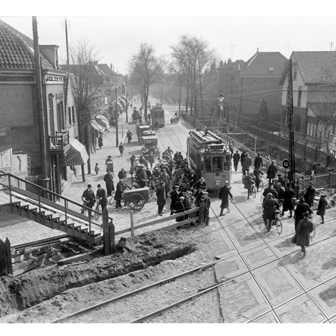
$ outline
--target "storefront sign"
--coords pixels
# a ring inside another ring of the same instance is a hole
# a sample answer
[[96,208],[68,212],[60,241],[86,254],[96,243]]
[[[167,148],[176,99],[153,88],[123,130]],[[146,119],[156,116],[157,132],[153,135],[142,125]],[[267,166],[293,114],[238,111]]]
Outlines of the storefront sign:
[[0,170],[3,171],[7,172],[12,173],[12,149],[7,149],[7,150],[0,152]]

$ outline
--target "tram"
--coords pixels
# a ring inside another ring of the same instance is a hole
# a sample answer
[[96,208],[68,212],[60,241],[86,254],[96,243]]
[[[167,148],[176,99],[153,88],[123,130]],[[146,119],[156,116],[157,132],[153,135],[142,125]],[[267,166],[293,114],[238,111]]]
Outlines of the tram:
[[157,102],[155,106],[151,109],[150,110],[151,116],[152,128],[155,129],[159,127],[164,127],[165,125],[165,115],[163,107],[161,102]]
[[231,152],[225,142],[218,136],[212,132],[206,130],[204,131],[190,131],[187,140],[187,158],[191,166],[195,171],[198,179],[203,176],[207,185],[207,189],[211,191],[218,191],[225,183],[227,181],[231,182]]

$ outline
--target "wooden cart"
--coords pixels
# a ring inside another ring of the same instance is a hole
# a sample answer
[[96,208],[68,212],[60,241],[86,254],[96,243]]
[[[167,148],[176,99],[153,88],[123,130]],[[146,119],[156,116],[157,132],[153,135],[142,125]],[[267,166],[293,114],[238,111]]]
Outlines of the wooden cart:
[[131,209],[135,210],[139,210],[143,208],[144,204],[149,200],[150,196],[150,192],[148,187],[144,187],[142,188],[132,189],[124,191],[123,196],[124,203],[128,205]]

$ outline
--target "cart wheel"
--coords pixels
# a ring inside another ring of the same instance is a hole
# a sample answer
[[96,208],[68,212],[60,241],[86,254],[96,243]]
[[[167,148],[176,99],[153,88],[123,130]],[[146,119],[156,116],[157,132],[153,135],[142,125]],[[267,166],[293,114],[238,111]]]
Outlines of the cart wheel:
[[129,202],[128,202],[131,209],[138,210],[142,209],[144,205],[146,202],[145,198],[140,194],[138,193],[134,193],[136,194],[132,194],[129,199]]

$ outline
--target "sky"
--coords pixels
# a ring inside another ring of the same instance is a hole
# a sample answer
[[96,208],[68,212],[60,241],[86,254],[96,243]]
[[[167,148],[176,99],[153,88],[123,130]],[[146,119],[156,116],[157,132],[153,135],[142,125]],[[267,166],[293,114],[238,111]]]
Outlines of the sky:
[[[1,12],[0,19],[32,38],[32,26],[31,15],[37,15],[40,44],[55,44],[59,46],[60,59],[65,60],[66,51],[65,43],[64,19],[66,15],[69,25],[69,44],[74,45],[81,39],[85,39],[94,45],[98,53],[99,63],[114,64],[114,69],[120,73],[127,74],[130,57],[136,53],[141,43],[146,42],[154,47],[158,55],[169,55],[171,51],[170,46],[177,44],[179,37],[183,34],[195,35],[208,41],[210,47],[216,50],[219,60],[236,59],[247,61],[257,51],[278,51],[288,58],[292,51],[304,51],[331,50],[330,42],[333,42],[333,50],[336,45],[336,16],[331,16],[336,5],[324,0],[315,3],[311,7],[309,1],[292,1],[284,0],[273,5],[270,1],[259,0],[230,2],[230,6],[223,1],[158,1],[133,1],[117,2],[113,1],[79,2],[59,0],[51,6],[46,6],[47,2],[19,0],[14,8],[6,7]],[[80,7],[68,3],[81,3]]]

